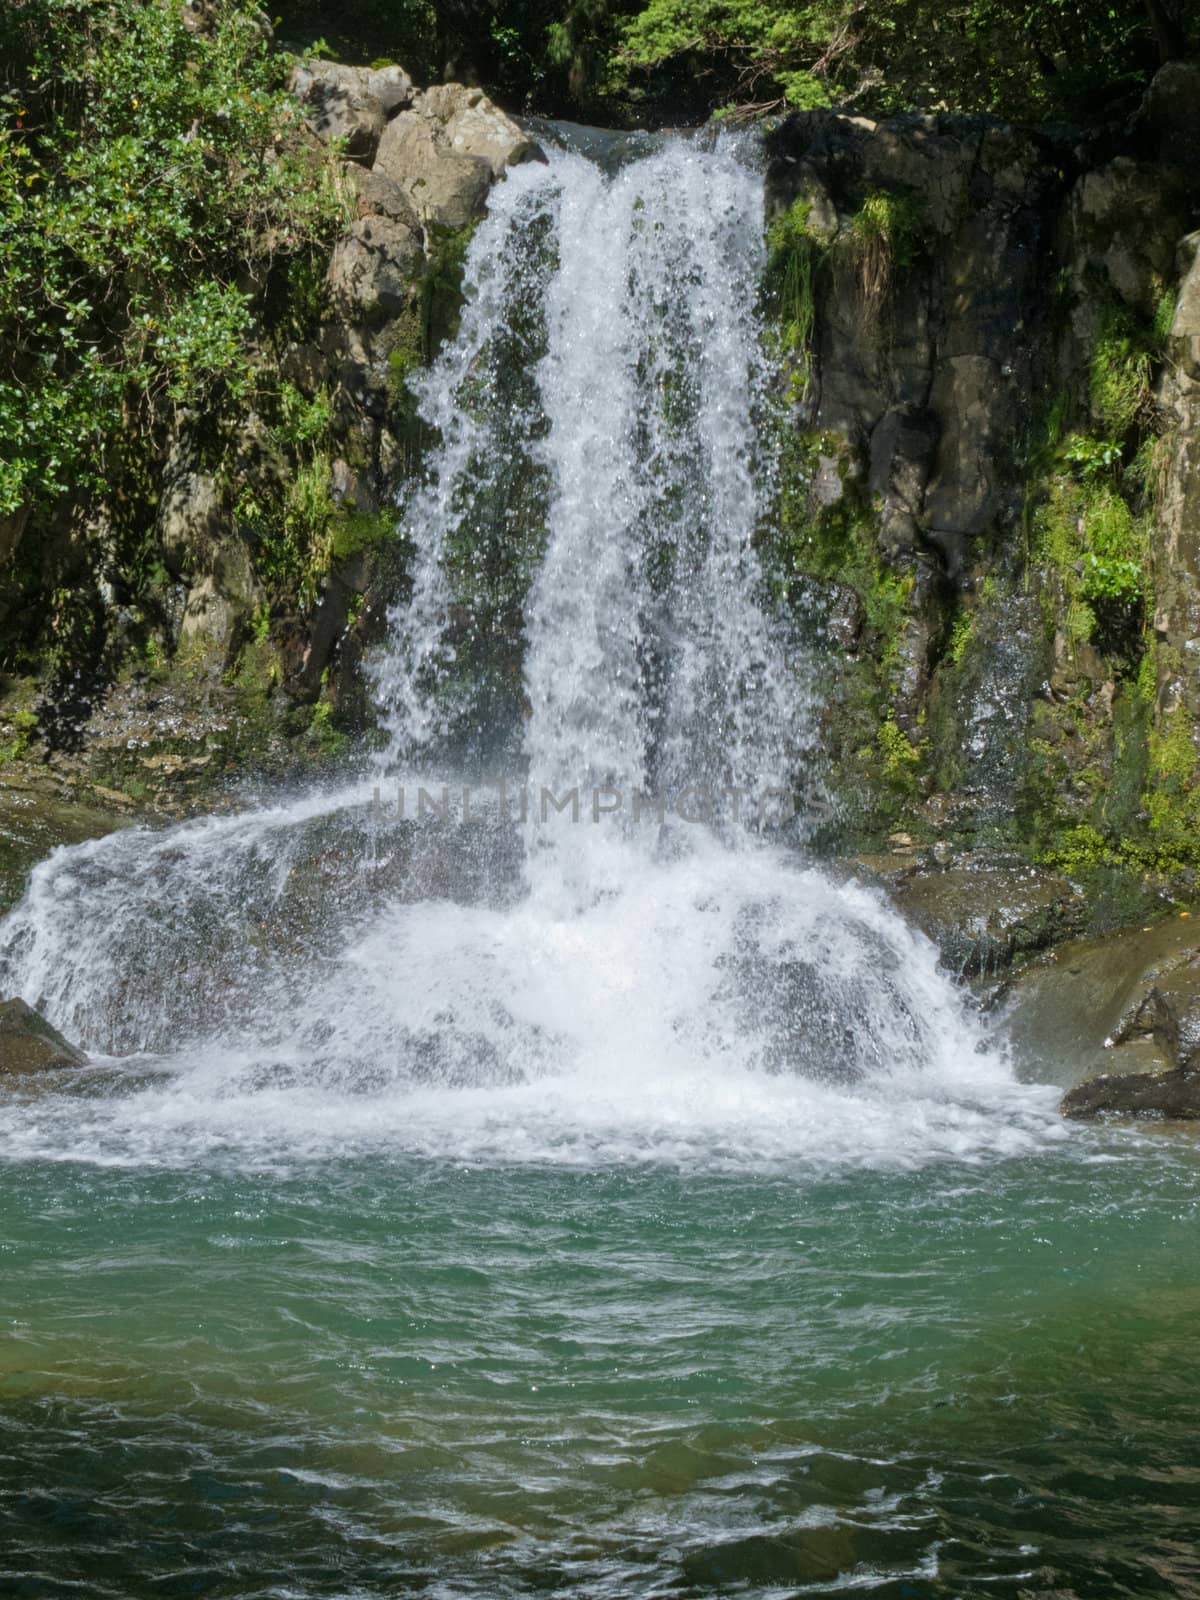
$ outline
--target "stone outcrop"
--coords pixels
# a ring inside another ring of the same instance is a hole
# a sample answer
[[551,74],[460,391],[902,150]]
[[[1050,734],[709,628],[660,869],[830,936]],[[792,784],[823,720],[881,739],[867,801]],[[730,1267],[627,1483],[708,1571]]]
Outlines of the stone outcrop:
[[[305,327],[277,358],[296,407],[315,407],[302,435],[290,434],[287,419],[246,409],[235,430],[223,435],[206,417],[181,410],[159,461],[148,470],[154,577],[135,611],[110,600],[101,575],[72,567],[72,551],[106,551],[117,541],[96,507],[66,505],[42,543],[52,538],[80,589],[95,583],[107,655],[98,661],[72,661],[70,678],[43,691],[40,705],[29,683],[10,721],[0,706],[0,752],[24,753],[36,732],[49,746],[35,776],[44,794],[62,800],[88,787],[121,812],[185,809],[220,799],[212,791],[243,766],[274,777],[338,753],[345,739],[327,720],[335,709],[343,727],[366,723],[369,703],[359,664],[405,580],[393,506],[414,464],[418,432],[405,376],[428,361],[457,317],[462,256],[469,231],[483,214],[489,191],[512,163],[539,155],[526,133],[479,90],[451,84],[418,91],[401,67],[363,68],[316,60],[296,68],[291,86],[304,122],[290,134],[328,178],[324,144],[341,157],[333,172],[349,218],[319,282],[306,289]],[[26,517],[0,522],[0,619],[6,606],[4,570],[20,551]],[[156,635],[150,651],[121,655],[123,634],[132,625]]]
[[1069,1118],[1134,1117],[1172,1120],[1200,1117],[1200,933],[1186,914],[1146,927],[1065,943],[1017,978],[1006,999],[1005,1020],[1018,1054],[1039,1076],[1057,1067],[1066,1090],[1061,1109]]
[[1079,1085],[1064,1097],[1061,1110],[1066,1117],[1078,1120],[1105,1120],[1134,1118],[1158,1121],[1187,1121],[1200,1119],[1200,1070],[1180,1069],[1163,1073],[1101,1076]]
[[1156,605],[1153,623],[1157,636],[1167,647],[1162,656],[1157,686],[1160,709],[1167,713],[1182,706],[1189,716],[1200,715],[1200,673],[1196,671],[1195,654],[1200,645],[1200,231],[1187,234],[1176,247],[1180,287],[1168,342],[1168,364],[1160,398],[1169,426],[1164,434],[1161,489],[1156,534]]
[[292,77],[292,90],[304,109],[307,123],[320,138],[341,140],[348,158],[370,164],[376,153],[389,117],[413,101],[414,87],[407,73],[397,66],[372,69],[313,59],[297,66]]
[[[851,841],[873,849],[897,827],[929,845],[1029,851],[1069,869],[1115,866],[1135,877],[1149,861],[1190,894],[1200,781],[1200,400],[1200,267],[1195,265],[1200,238],[1199,65],[1178,62],[1160,73],[1134,125],[1084,137],[1063,131],[1018,131],[978,118],[917,114],[879,123],[826,111],[794,114],[768,137],[767,207],[805,246],[792,275],[807,301],[786,311],[807,333],[789,389],[796,448],[785,495],[784,557],[828,608],[828,639],[843,646],[831,670],[823,739]],[[861,600],[860,624],[845,628],[847,586]]]
[[87,1056],[68,1041],[32,1008],[19,998],[0,1003],[0,1076],[33,1074],[44,1071],[60,1070],[86,1064]]
[[1086,900],[1081,890],[1061,875],[1023,864],[982,864],[921,871],[899,877],[890,893],[901,912],[938,946],[946,969],[965,978],[990,977],[1006,971],[1014,963],[1080,932],[1086,913]]

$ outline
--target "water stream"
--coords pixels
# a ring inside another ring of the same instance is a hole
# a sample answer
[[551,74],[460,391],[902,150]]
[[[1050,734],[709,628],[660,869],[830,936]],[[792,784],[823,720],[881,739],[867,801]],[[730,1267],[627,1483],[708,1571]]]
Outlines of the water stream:
[[[753,544],[771,495],[766,369],[754,305],[762,268],[762,185],[739,146],[670,139],[613,171],[567,149],[509,173],[470,247],[462,329],[418,386],[436,449],[402,514],[415,554],[412,592],[373,671],[390,743],[378,766],[339,787],[158,831],[136,828],[53,855],[0,929],[0,988],[22,994],[95,1055],[94,1065],[36,1093],[6,1087],[0,1121],[7,1343],[0,1368],[0,1577],[8,1593],[175,1594],[775,1594],[1194,1593],[1198,1570],[1180,1528],[1200,1502],[1200,1472],[1171,1465],[1187,1420],[1163,1388],[1199,1309],[1181,1240],[1196,1227],[1193,1159],[1165,1142],[1065,1134],[1050,1087],[1021,1081],[1007,1054],[884,897],[805,854],[807,820],[821,801],[811,646],[778,606]],[[1134,1338],[1147,1368],[1125,1393]]]

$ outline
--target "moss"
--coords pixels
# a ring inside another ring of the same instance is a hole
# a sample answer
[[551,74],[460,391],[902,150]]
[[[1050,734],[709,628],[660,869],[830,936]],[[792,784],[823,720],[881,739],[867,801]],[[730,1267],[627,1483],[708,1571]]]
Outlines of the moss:
[[1185,838],[1190,851],[1196,850],[1200,841],[1192,842],[1200,820],[1200,777],[1194,722],[1186,707],[1179,705],[1167,712],[1149,738],[1149,783],[1146,796],[1151,830],[1172,839]]
[[28,707],[17,707],[8,711],[4,719],[8,726],[8,737],[0,742],[0,765],[6,765],[19,760],[27,754],[31,740],[38,726],[38,717],[35,711]]
[[851,218],[842,246],[855,266],[864,302],[870,305],[877,304],[886,292],[894,271],[910,268],[921,251],[926,230],[925,212],[916,197],[903,192],[875,190],[868,193],[857,213]]
[[1089,375],[1089,404],[1092,415],[1105,432],[1123,438],[1128,435],[1150,402],[1153,372],[1153,329],[1143,329],[1125,308],[1112,306],[1106,311],[1099,337],[1094,348]]
[[1169,338],[1177,306],[1177,294],[1174,288],[1169,288],[1163,294],[1157,303],[1151,325],[1151,337],[1157,348],[1162,349]]
[[343,562],[362,552],[379,548],[398,537],[398,520],[396,511],[362,512],[342,509],[334,518],[328,546],[331,563]]
[[322,756],[334,758],[344,753],[349,741],[347,735],[334,724],[334,708],[330,700],[322,697],[313,707],[308,733],[309,742]]
[[423,358],[427,362],[432,359],[443,342],[453,339],[457,333],[464,299],[463,284],[465,258],[477,224],[454,230],[432,226],[426,232],[426,263],[420,283],[421,333]]
[[[829,760],[829,790],[835,797],[837,817],[821,844],[836,848],[878,840],[900,821],[912,824],[904,809],[917,797],[917,778],[928,744],[908,741],[896,722],[895,696],[915,585],[912,573],[894,571],[879,558],[872,504],[860,488],[849,447],[838,434],[796,431],[784,417],[777,427],[777,480],[774,507],[759,531],[758,546],[764,569],[778,596],[794,605],[798,628],[809,628],[822,609],[812,601],[823,589],[840,609],[857,607],[863,627],[852,651],[826,649],[822,744]],[[835,504],[817,505],[813,490],[817,478],[837,497]]]
[[1074,647],[1093,641],[1127,662],[1141,656],[1141,627],[1152,600],[1149,589],[1147,520],[1135,516],[1127,500],[1106,477],[1087,472],[1088,457],[1077,443],[1071,453],[1082,477],[1063,464],[1050,480],[1044,502],[1034,518],[1035,554],[1051,581],[1045,592],[1048,623],[1062,622],[1067,638]]
[[811,228],[812,202],[803,196],[770,222],[767,232],[767,298],[780,354],[791,364],[792,374],[789,385],[789,399],[801,399],[808,380],[816,318],[815,278],[828,246]]
[[973,613],[967,612],[960,615],[955,622],[946,647],[946,657],[953,666],[961,667],[974,637],[975,629],[975,619]]
[[882,774],[884,779],[907,793],[914,791],[917,774],[923,763],[928,747],[926,742],[914,743],[903,731],[892,718],[886,718],[879,727],[876,741],[882,761]]

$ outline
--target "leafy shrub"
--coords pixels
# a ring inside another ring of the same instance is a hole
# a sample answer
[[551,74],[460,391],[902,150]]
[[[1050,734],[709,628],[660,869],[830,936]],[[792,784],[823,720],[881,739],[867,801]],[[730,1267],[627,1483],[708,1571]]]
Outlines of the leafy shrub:
[[128,0],[27,0],[0,13],[0,256],[0,512],[111,482],[116,444],[133,431],[153,434],[181,404],[210,410],[243,402],[256,381],[255,324],[274,268],[322,249],[339,219],[330,164],[290,134],[295,111],[285,92],[286,58],[272,51],[259,14],[243,0],[223,0],[195,32],[183,7]]

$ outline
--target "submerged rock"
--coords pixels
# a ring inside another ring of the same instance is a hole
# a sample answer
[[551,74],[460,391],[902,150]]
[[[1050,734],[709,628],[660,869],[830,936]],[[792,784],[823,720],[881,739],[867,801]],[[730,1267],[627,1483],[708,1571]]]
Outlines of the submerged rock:
[[0,1004],[0,1075],[23,1074],[85,1065],[88,1057],[73,1045],[37,1012],[21,999],[13,998]]

